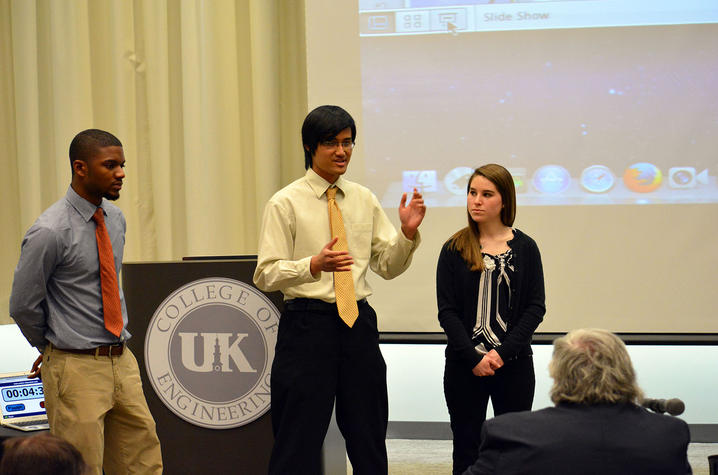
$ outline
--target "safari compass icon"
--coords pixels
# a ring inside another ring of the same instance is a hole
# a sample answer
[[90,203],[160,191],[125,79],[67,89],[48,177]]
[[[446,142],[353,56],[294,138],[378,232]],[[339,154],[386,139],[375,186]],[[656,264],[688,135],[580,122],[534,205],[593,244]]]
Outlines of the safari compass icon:
[[615,177],[608,167],[601,165],[593,165],[583,170],[580,181],[583,188],[588,191],[594,193],[603,193],[608,191],[615,185]]

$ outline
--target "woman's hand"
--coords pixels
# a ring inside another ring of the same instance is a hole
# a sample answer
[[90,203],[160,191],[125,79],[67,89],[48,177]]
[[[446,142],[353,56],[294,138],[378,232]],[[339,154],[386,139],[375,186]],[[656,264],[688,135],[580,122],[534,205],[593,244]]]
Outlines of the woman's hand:
[[490,358],[497,366],[493,369],[498,369],[504,365],[503,359],[501,357],[495,349],[491,349],[484,358]]
[[500,368],[499,364],[491,358],[487,357],[489,355],[485,355],[479,363],[472,369],[472,373],[476,376],[482,377],[485,376],[491,376],[495,374],[496,369]]

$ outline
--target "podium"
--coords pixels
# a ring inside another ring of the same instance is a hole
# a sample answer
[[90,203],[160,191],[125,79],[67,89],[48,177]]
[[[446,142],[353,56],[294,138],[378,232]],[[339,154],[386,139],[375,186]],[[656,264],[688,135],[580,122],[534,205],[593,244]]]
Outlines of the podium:
[[[209,320],[209,315],[223,311],[220,304],[216,310],[206,304],[213,295],[218,298],[223,291],[225,297],[232,297],[231,303],[257,297],[236,282],[251,286],[256,260],[249,257],[230,260],[191,260],[179,262],[147,263],[127,263],[123,265],[123,287],[129,318],[128,330],[133,334],[128,343],[138,361],[144,390],[149,408],[156,422],[158,435],[161,442],[165,473],[227,473],[266,474],[273,441],[270,411],[241,426],[217,429],[198,425],[178,416],[181,408],[187,405],[187,418],[192,417],[193,403],[195,416],[205,416],[205,421],[209,421],[211,412],[220,425],[233,416],[245,415],[268,396],[268,391],[262,389],[253,400],[236,402],[235,406],[222,411],[211,405],[212,400],[226,396],[209,394],[213,386],[202,382],[228,376],[233,385],[258,373],[258,365],[247,351],[237,344],[237,340],[248,341],[258,330],[249,328],[235,332],[249,337],[235,337],[233,347],[227,337],[224,346],[228,355],[220,356],[216,366],[229,366],[214,372],[207,370],[207,362],[196,356],[187,364],[193,371],[181,368],[186,381],[174,381],[170,387],[170,376],[155,373],[153,382],[149,378],[146,358],[154,349],[145,347],[153,317],[164,318],[155,327],[161,330],[170,327],[170,317],[180,320],[176,308],[181,308],[181,304],[168,307],[163,315],[156,315],[158,309],[174,295],[191,308],[190,298],[195,298],[192,319],[182,329],[178,324],[174,331],[171,345],[177,345],[176,340],[188,347],[198,347],[198,335],[216,335],[214,346],[219,347],[223,337],[217,323],[210,323],[207,332],[201,331],[202,319]],[[264,296],[278,309],[282,309],[282,294],[278,292]],[[178,290],[199,281],[205,283],[205,287],[190,288],[185,296],[176,294]],[[230,370],[240,366],[247,371],[235,378]],[[177,368],[188,361],[170,361],[170,366]],[[230,311],[221,318],[234,319],[230,305],[224,305]],[[157,388],[169,401],[168,405],[158,394]],[[168,349],[159,348],[160,355]],[[198,393],[190,398],[190,392]]]
[[[122,273],[123,287],[129,318],[128,330],[133,334],[128,344],[137,358],[147,403],[156,423],[163,454],[164,472],[171,474],[241,473],[249,475],[263,475],[267,473],[273,441],[270,410],[253,419],[252,411],[268,400],[268,372],[271,366],[279,314],[283,308],[283,295],[279,292],[264,294],[253,286],[252,278],[256,265],[256,256],[188,259],[180,262],[124,263]],[[322,467],[325,474],[346,475],[346,454],[343,440],[333,415],[322,451]],[[235,387],[251,395],[237,398],[223,407],[211,404],[212,399],[233,399],[229,393]],[[166,369],[147,371],[155,365],[151,359],[162,359],[169,353]],[[192,357],[171,355],[193,347],[197,350]],[[248,419],[241,425],[233,428],[232,417]],[[229,385],[215,378],[223,373],[231,379]],[[246,320],[231,331],[226,330],[237,320]],[[246,383],[261,372],[267,376]],[[259,343],[254,350],[244,344]],[[186,381],[176,380],[179,373]],[[264,350],[270,356],[262,359]],[[231,369],[240,375],[234,378]]]

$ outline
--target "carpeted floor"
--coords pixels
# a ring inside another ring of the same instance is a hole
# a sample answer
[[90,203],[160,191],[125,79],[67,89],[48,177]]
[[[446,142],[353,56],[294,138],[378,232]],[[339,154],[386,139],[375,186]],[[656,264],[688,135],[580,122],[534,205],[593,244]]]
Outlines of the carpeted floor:
[[[388,439],[387,444],[389,463],[389,475],[396,475],[440,475],[446,475],[451,473],[451,440],[420,440]],[[709,475],[708,456],[718,454],[718,443],[692,443],[689,447],[688,456],[695,475]],[[352,474],[351,467],[348,463],[348,474]]]

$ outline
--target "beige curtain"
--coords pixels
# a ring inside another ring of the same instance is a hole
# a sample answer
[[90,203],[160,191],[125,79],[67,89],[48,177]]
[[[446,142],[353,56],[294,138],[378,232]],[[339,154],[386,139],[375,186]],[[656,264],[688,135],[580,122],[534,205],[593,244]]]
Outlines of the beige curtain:
[[44,209],[65,194],[71,177],[67,149],[74,134],[89,127],[111,131],[123,142],[128,174],[118,203],[127,217],[128,229],[125,261],[174,260],[186,255],[215,255],[255,253],[261,211],[270,194],[304,172],[299,131],[307,107],[303,0],[0,0],[0,143],[2,204],[0,208],[0,323],[10,322],[6,312],[13,274],[23,234]]

